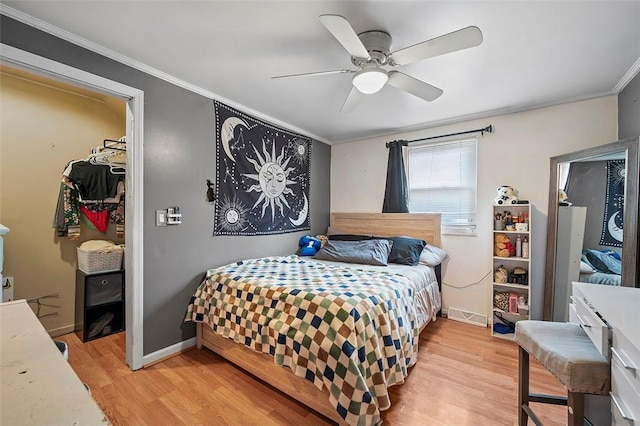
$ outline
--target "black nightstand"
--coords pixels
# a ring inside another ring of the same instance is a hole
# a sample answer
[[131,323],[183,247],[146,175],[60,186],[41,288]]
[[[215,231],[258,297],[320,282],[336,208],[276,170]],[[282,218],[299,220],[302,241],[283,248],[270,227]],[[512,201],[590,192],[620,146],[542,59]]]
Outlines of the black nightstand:
[[75,331],[79,338],[84,342],[125,330],[125,270],[87,274],[77,269],[76,278]]

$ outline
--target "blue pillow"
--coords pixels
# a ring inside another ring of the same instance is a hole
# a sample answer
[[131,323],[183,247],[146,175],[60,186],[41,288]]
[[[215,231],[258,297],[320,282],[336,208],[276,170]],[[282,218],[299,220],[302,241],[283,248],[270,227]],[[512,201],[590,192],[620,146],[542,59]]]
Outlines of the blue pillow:
[[426,242],[422,240],[406,237],[391,237],[390,239],[393,243],[388,262],[412,266],[418,265],[421,254],[426,244]]

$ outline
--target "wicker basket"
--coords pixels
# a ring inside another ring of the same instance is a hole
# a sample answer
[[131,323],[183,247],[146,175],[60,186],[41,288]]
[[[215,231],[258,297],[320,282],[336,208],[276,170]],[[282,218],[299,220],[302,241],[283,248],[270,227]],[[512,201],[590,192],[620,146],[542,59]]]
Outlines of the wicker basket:
[[95,250],[84,250],[78,247],[77,250],[78,264],[78,268],[85,273],[91,273],[116,271],[121,269],[124,252],[124,246],[115,245],[112,247],[107,249]]

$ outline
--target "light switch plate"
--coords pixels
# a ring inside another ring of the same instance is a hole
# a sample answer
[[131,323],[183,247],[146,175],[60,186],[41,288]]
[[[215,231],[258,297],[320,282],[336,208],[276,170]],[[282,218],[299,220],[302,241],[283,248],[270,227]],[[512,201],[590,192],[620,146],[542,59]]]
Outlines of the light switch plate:
[[165,210],[156,210],[156,226],[158,227],[162,227],[167,226],[167,211]]

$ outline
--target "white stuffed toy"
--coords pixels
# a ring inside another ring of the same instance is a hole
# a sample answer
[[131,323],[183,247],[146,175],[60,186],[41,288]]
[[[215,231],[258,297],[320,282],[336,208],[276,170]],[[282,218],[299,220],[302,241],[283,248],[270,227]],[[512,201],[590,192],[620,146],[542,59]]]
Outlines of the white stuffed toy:
[[513,204],[517,204],[518,198],[514,194],[513,188],[509,186],[504,185],[497,188],[498,196],[494,199],[494,203],[497,205]]
[[572,204],[572,203],[568,201],[568,196],[564,190],[559,189],[559,204],[562,205],[566,205],[571,206]]

